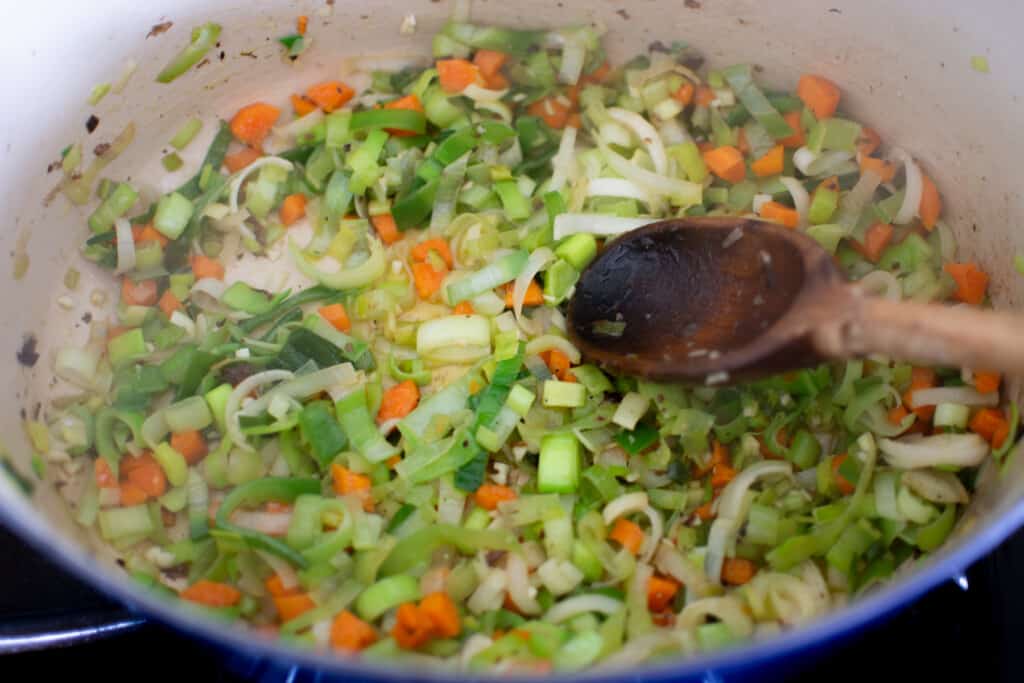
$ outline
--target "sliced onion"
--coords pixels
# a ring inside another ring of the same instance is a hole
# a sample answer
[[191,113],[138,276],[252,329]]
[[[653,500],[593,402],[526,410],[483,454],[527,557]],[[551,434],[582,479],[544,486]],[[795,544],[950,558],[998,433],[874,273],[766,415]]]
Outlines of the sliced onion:
[[[476,103],[476,108],[480,110],[485,110],[496,114],[506,123],[511,123],[512,119],[512,114],[511,110],[504,102],[495,100],[484,100]],[[483,150],[488,148],[495,149],[491,146],[484,146],[480,152],[482,157]]]
[[277,382],[291,379],[295,376],[291,371],[277,369],[264,371],[250,376],[238,384],[229,396],[225,404],[225,418],[227,433],[234,445],[247,451],[254,452],[255,450],[247,441],[239,425],[239,407],[243,398],[247,396],[254,390],[260,387]]
[[629,514],[642,511],[649,503],[646,492],[640,491],[622,495],[609,502],[602,511],[602,515],[605,525],[610,525],[618,518]]
[[705,560],[705,573],[711,581],[717,584],[721,582],[721,571],[726,557],[746,516],[750,500],[747,494],[750,488],[759,478],[780,475],[792,476],[792,464],[784,461],[760,461],[741,471],[723,490],[717,504],[717,515],[710,529]]
[[651,198],[641,187],[631,181],[620,178],[595,178],[588,181],[587,192],[587,197],[618,197],[635,199],[646,202],[650,202]]
[[931,502],[942,504],[958,503],[965,504],[969,502],[969,493],[954,473],[946,471],[928,470],[912,470],[904,473],[901,478],[902,483],[919,496]]
[[326,390],[333,400],[337,400],[347,394],[360,379],[360,375],[354,369],[351,363],[345,362],[296,377],[288,381],[283,382],[270,391],[246,404],[241,413],[247,415],[254,415],[263,412],[275,399],[284,398],[302,400]]
[[492,102],[500,100],[508,93],[508,89],[496,90],[488,89],[481,87],[475,83],[471,83],[459,94],[472,100],[476,103],[487,102]]
[[169,322],[185,331],[185,337],[188,339],[196,339],[196,325],[194,321],[181,311],[175,309],[170,317]]
[[878,444],[887,461],[894,466],[903,469],[915,469],[940,466],[972,467],[981,463],[990,451],[989,444],[977,434],[943,434],[924,437],[908,437],[898,440],[884,438],[879,440]]
[[999,404],[999,392],[981,393],[972,387],[962,386],[960,387],[942,387],[919,389],[912,391],[910,398],[911,407],[916,408],[947,403],[971,406],[994,406]]
[[287,532],[292,516],[292,512],[276,512],[237,510],[231,514],[231,521],[239,526],[272,536],[284,536]]
[[874,270],[857,281],[857,286],[866,294],[870,296],[879,296],[892,301],[899,301],[902,297],[902,286],[898,279],[890,272],[883,270]]
[[795,208],[799,216],[798,229],[806,229],[808,212],[810,203],[808,192],[800,182],[793,177],[783,176],[778,179],[788,190],[793,200]]
[[660,121],[657,126],[661,138],[666,145],[674,145],[686,143],[692,139],[676,118],[671,118]]
[[500,608],[507,588],[507,573],[497,568],[490,570],[467,601],[467,606],[470,611],[477,614]]
[[[529,285],[537,274],[554,259],[554,252],[549,247],[540,247],[530,254],[522,271],[514,281],[513,292],[513,310],[517,321],[521,320],[523,303]],[[555,234],[557,239],[558,230],[556,218]]]
[[649,218],[630,218],[601,214],[566,213],[557,215],[554,222],[554,238],[557,242],[567,236],[578,233],[588,233],[600,236],[616,236],[650,223],[655,219]]
[[655,631],[635,638],[631,638],[624,643],[623,647],[601,661],[601,668],[618,669],[640,665],[648,661],[655,655],[661,654],[668,650],[680,650],[685,654],[695,649],[696,645],[692,634],[686,631],[681,631],[677,629],[656,629]]
[[557,349],[568,357],[571,363],[578,364],[582,358],[581,353],[569,340],[563,337],[551,334],[547,334],[536,338],[527,343],[525,350],[528,355],[537,355],[551,349]]
[[818,155],[806,147],[800,147],[793,153],[793,164],[803,175],[810,176],[810,165],[817,159]]
[[272,156],[266,156],[258,159],[242,170],[231,181],[229,192],[229,206],[232,213],[239,211],[238,198],[241,187],[247,177],[254,171],[268,165],[277,166],[289,171],[293,169],[293,164],[285,159]]
[[539,614],[542,610],[540,605],[531,594],[531,587],[529,581],[528,570],[524,560],[520,554],[514,552],[506,555],[506,563],[505,567],[508,581],[508,588],[509,596],[519,610],[525,614]]
[[555,624],[563,622],[581,614],[594,613],[609,615],[615,614],[625,606],[622,602],[608,596],[597,594],[586,594],[572,597],[555,604],[544,616],[544,621]]
[[847,235],[851,233],[857,224],[865,207],[872,197],[875,191],[881,182],[881,177],[871,169],[861,174],[858,181],[854,186],[842,199],[839,211],[836,218],[836,222],[843,227]]
[[136,250],[130,222],[127,219],[121,218],[114,220],[117,256],[117,263],[115,274],[121,274],[135,269],[136,265]]
[[903,202],[893,221],[896,224],[901,225],[909,223],[918,213],[923,190],[923,179],[920,169],[909,154],[901,149],[895,149],[892,156],[903,162],[906,181],[904,190],[905,194]]
[[616,107],[612,107],[607,110],[608,115],[614,120],[630,129],[636,136],[647,151],[652,161],[656,174],[665,175],[668,171],[668,164],[667,155],[662,141],[656,129],[642,116],[632,111]]
[[752,212],[759,214],[762,207],[766,204],[772,201],[772,195],[760,193],[754,195],[752,202]]
[[576,84],[579,80],[585,63],[586,55],[586,47],[578,37],[565,38],[564,44],[559,72],[559,82],[566,84]]
[[734,635],[741,638],[747,638],[753,631],[753,621],[744,610],[741,602],[733,596],[704,598],[691,603],[682,610],[677,621],[677,628],[691,630],[704,623],[707,617],[713,617],[726,624]]
[[673,577],[685,585],[694,595],[703,596],[707,594],[711,586],[704,572],[682,554],[668,540],[663,540],[659,545],[655,558],[655,565],[660,572]]
[[288,561],[284,559],[265,551],[255,551],[271,568],[274,572],[280,578],[282,586],[286,589],[298,588],[299,584],[299,579],[296,571]]
[[814,159],[808,166],[808,172],[806,175],[814,176],[831,175],[838,174],[844,165],[851,163],[852,156],[848,152],[837,150],[824,151]]
[[549,191],[561,191],[570,174],[575,155],[575,144],[577,136],[577,128],[568,125],[563,131],[558,150],[552,160],[552,174],[549,184]]
[[650,193],[672,197],[683,197],[695,194],[703,190],[700,186],[694,183],[652,172],[642,168],[618,154],[599,141],[599,146],[608,164],[615,172],[636,183]]

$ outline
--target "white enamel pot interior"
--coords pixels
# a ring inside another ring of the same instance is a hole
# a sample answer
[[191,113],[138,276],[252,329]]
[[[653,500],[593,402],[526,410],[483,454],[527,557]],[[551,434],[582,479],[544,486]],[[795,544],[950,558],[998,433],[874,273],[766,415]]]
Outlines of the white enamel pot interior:
[[[112,305],[94,306],[88,300],[97,273],[83,266],[86,282],[72,295],[76,309],[68,312],[55,302],[64,291],[61,282],[86,233],[86,210],[72,208],[61,198],[44,202],[60,175],[46,171],[65,145],[78,140],[88,153],[97,143],[110,141],[130,120],[138,127],[135,143],[103,175],[115,178],[136,178],[156,163],[166,142],[187,115],[229,115],[242,104],[258,99],[279,100],[308,83],[338,74],[343,58],[370,55],[428,58],[430,37],[452,11],[447,2],[412,0],[383,3],[354,0],[246,3],[233,0],[181,0],[161,2],[51,0],[44,5],[8,2],[0,29],[0,55],[8,104],[0,114],[3,225],[0,229],[0,252],[7,260],[0,314],[6,333],[0,340],[0,383],[8,388],[0,415],[0,428],[14,468],[30,474],[30,453],[19,415],[50,395],[53,349],[87,334],[80,314],[109,315]],[[1012,255],[1024,247],[1019,171],[1024,145],[1019,127],[1024,118],[1024,44],[1019,37],[1024,5],[1010,0],[991,0],[983,10],[958,0],[851,0],[764,2],[753,0],[588,0],[475,0],[472,20],[529,27],[600,21],[610,30],[605,41],[614,62],[644,51],[653,40],[683,40],[703,50],[712,63],[753,62],[763,69],[760,79],[790,89],[802,71],[820,72],[843,86],[843,108],[919,158],[943,191],[946,217],[957,235],[962,257],[979,261],[992,276],[991,293],[997,307],[1018,308],[1024,300],[1024,279],[1014,273]],[[1002,475],[987,467],[981,490],[950,543],[918,571],[808,627],[707,658],[658,664],[631,674],[678,679],[705,669],[736,670],[825,642],[869,622],[958,573],[1024,522],[1024,474],[1016,452]],[[92,582],[145,613],[232,649],[269,654],[349,674],[383,678],[396,670],[294,652],[203,619],[140,593],[74,526],[55,491],[43,484],[29,500],[0,476],[0,512],[6,524]],[[190,29],[209,19],[222,23],[223,61],[212,51],[210,63],[167,86],[154,83],[154,75],[187,40]],[[309,14],[313,48],[294,65],[283,61],[275,37],[290,32],[298,14]],[[138,69],[122,94],[110,94],[94,109],[86,104],[92,85],[116,80],[127,58],[138,61]],[[24,336],[38,337],[40,359],[31,369],[14,362]],[[14,279],[13,253],[26,251],[31,265],[24,277]],[[407,14],[416,15],[416,34],[399,35],[399,25]],[[992,73],[971,70],[972,55],[987,56]],[[146,38],[151,26],[169,20],[174,24],[166,33]],[[95,132],[87,135],[85,123],[91,113],[100,119]],[[1012,381],[1011,394],[1019,398],[1020,382]]]

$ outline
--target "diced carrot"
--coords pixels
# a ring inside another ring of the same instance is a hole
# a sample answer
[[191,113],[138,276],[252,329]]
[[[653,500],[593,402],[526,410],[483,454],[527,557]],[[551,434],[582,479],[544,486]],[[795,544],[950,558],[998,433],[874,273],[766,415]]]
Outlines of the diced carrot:
[[189,465],[194,465],[203,459],[208,454],[208,446],[200,431],[196,430],[173,432],[170,441],[171,447],[182,455]]
[[119,484],[120,493],[119,502],[121,506],[129,507],[139,505],[144,503],[150,498],[143,489],[131,482],[123,482]]
[[574,110],[578,105],[581,88],[578,83],[566,86],[564,93],[572,104]]
[[997,449],[1001,447],[1009,436],[1011,424],[1007,421],[1005,421],[998,426],[993,434],[991,442],[992,447]]
[[703,158],[709,169],[717,176],[731,183],[738,183],[744,180],[746,176],[746,171],[743,156],[739,150],[732,146],[722,146],[709,150],[703,154]]
[[474,55],[473,59],[473,63],[482,75],[489,76],[499,72],[506,62],[508,58],[507,54],[501,51],[486,49],[478,49]]
[[163,293],[158,301],[158,306],[165,315],[169,318],[176,311],[182,310],[183,306],[181,302],[170,289],[166,289]]
[[737,474],[736,470],[729,465],[724,463],[717,464],[712,468],[711,484],[714,489],[722,488],[731,482]]
[[873,128],[863,126],[856,142],[856,148],[859,154],[863,156],[868,156],[874,153],[881,145],[881,139],[879,135]]
[[419,400],[419,391],[415,382],[411,380],[405,380],[388,389],[383,394],[379,411],[376,419],[379,424],[387,421],[404,417],[414,410]]
[[453,258],[447,242],[438,238],[434,238],[422,242],[416,245],[411,251],[411,257],[416,261],[422,262],[426,261],[429,254],[432,251],[436,252],[444,261],[448,268],[453,268]]
[[279,214],[282,224],[286,226],[289,226],[295,223],[306,215],[306,208],[307,200],[304,194],[300,193],[294,193],[285,197],[280,207]]
[[797,211],[778,202],[770,201],[762,205],[758,214],[763,218],[780,223],[791,229],[795,229],[799,223],[799,215]]
[[572,112],[571,103],[567,104],[556,96],[541,99],[534,102],[527,109],[527,113],[540,118],[550,127],[556,129],[562,129],[567,125],[569,117]]
[[[539,284],[535,281],[531,281],[524,296],[523,306],[538,306],[544,304],[543,292]],[[514,304],[513,297],[514,291],[514,287],[511,283],[506,286],[505,295],[505,304],[507,308],[512,308]]]
[[296,30],[299,35],[305,35],[308,27],[308,15],[298,15],[296,23]]
[[316,104],[303,95],[295,94],[290,95],[290,101],[293,107],[295,114],[299,117],[305,116],[305,115],[317,110]]
[[128,305],[151,306],[157,303],[158,299],[157,290],[157,284],[156,280],[150,279],[135,281],[128,277],[124,277],[122,281],[122,301]]
[[757,572],[757,567],[753,562],[747,559],[735,557],[736,558],[725,558],[722,566],[721,577],[722,582],[729,585],[742,585],[748,583]]
[[969,429],[991,443],[999,430],[1007,421],[1000,410],[993,408],[981,408],[971,419],[969,425]]
[[1001,381],[1001,376],[999,372],[983,371],[973,371],[973,383],[976,390],[980,393],[993,393],[998,391]]
[[694,510],[694,514],[702,521],[708,521],[714,517],[713,506],[713,499],[703,504]]
[[121,473],[124,480],[137,486],[149,497],[154,498],[163,495],[167,489],[167,482],[165,473],[160,465],[149,451],[145,451],[135,458],[130,456],[123,459],[120,464]]
[[434,634],[442,638],[453,638],[461,634],[461,622],[457,608],[451,597],[445,592],[434,592],[424,597],[420,602],[419,611],[431,622]]
[[840,98],[840,89],[831,81],[821,76],[806,74],[799,79],[797,90],[797,95],[814,114],[817,119],[824,119],[833,116],[838,106]]
[[385,463],[389,469],[394,469],[397,465],[402,460],[401,456],[396,454],[388,458]]
[[794,132],[791,136],[782,139],[778,141],[782,145],[787,148],[798,148],[804,145],[806,141],[805,133],[801,124],[801,113],[798,111],[793,111],[782,116],[786,122]]
[[896,169],[894,164],[874,157],[867,156],[863,156],[860,161],[860,168],[862,174],[868,171],[872,171],[881,178],[882,182],[887,183],[892,181],[895,176]]
[[503,90],[509,87],[510,83],[506,76],[503,73],[499,72],[490,76],[484,77],[485,85],[486,89],[493,90]]
[[472,304],[468,301],[463,301],[454,306],[454,313],[461,315],[471,315],[475,313],[475,310]]
[[440,290],[441,285],[447,273],[446,271],[436,271],[429,263],[413,263],[411,267],[413,274],[415,287],[418,295],[421,299],[428,299]]
[[751,170],[759,177],[764,177],[781,174],[784,168],[784,148],[781,144],[775,146],[768,152],[751,164]]
[[637,555],[644,542],[644,533],[638,525],[624,518],[620,517],[615,523],[611,531],[608,536],[608,538],[617,542],[624,548],[633,555]]
[[670,608],[673,601],[680,587],[679,582],[672,578],[653,575],[648,579],[647,590],[647,602],[649,611],[653,613],[658,613],[663,612]]
[[102,458],[97,458],[94,462],[94,474],[96,485],[100,488],[118,488],[118,482],[108,462]]
[[351,329],[351,325],[350,320],[344,305],[339,302],[318,308],[318,313],[338,331],[347,332]]
[[433,624],[430,618],[425,614],[414,603],[405,603],[400,605],[396,613],[396,621],[391,633],[398,645],[404,649],[416,649],[429,641],[433,634]]
[[210,278],[219,280],[223,280],[225,275],[225,267],[218,261],[201,254],[193,254],[190,258],[192,271],[197,279]]
[[304,593],[298,593],[293,595],[274,596],[273,600],[279,617],[282,622],[287,622],[308,611],[315,608],[316,604],[308,594]]
[[684,81],[677,91],[672,96],[685,107],[689,105],[693,101],[696,89],[692,82]]
[[515,491],[510,487],[501,485],[488,483],[480,486],[474,494],[474,502],[480,507],[487,510],[495,510],[500,503],[517,499]]
[[895,425],[901,424],[903,420],[909,413],[908,408],[902,405],[898,405],[889,410],[887,414],[887,419],[890,424]]
[[710,87],[705,86],[701,86],[697,88],[695,96],[696,98],[696,105],[705,107],[709,106],[715,100],[716,96],[714,92]]
[[838,177],[833,175],[826,178],[820,182],[816,189],[825,189],[835,191],[839,191],[840,187]]
[[601,84],[608,80],[612,70],[610,64],[605,60],[601,65],[589,73],[586,73],[582,75],[579,82],[582,84]]
[[938,191],[932,180],[926,175],[922,174],[922,179],[923,185],[921,199],[918,210],[922,225],[929,230],[933,229],[941,213],[942,207],[942,202]]
[[347,610],[344,610],[336,616],[332,623],[330,638],[331,646],[338,650],[352,653],[359,652],[377,641],[378,637],[373,627]]
[[247,146],[236,152],[229,154],[224,157],[224,165],[230,173],[235,173],[245,168],[260,158],[263,154],[257,149]]
[[849,495],[854,492],[855,486],[842,475],[838,470],[847,457],[846,453],[833,456],[831,463],[831,468],[839,491],[844,495]]
[[234,116],[230,123],[230,128],[236,139],[252,147],[259,147],[270,131],[280,116],[280,110],[274,106],[260,101],[241,108]]
[[229,607],[238,603],[241,598],[241,592],[229,584],[202,579],[191,585],[180,593],[180,597],[185,600],[211,607]]
[[740,128],[737,137],[736,147],[745,157],[749,155],[751,150],[748,139],[747,138],[745,129]]
[[894,229],[890,224],[882,223],[875,223],[865,231],[864,243],[854,241],[852,246],[868,260],[873,263],[877,263],[882,253],[891,241],[894,233]]
[[717,440],[712,440],[712,452],[708,461],[703,467],[695,466],[693,470],[693,476],[696,480],[702,478],[713,471],[716,466],[723,465],[729,466],[730,464],[728,451],[722,443]]
[[468,60],[462,59],[443,59],[436,62],[440,86],[447,94],[454,94],[461,93],[469,85],[481,82],[481,76],[479,68]]
[[269,594],[273,597],[280,597],[297,594],[299,591],[299,587],[286,588],[279,574],[275,574],[265,580],[264,584]]
[[305,93],[306,97],[324,111],[328,113],[335,111],[351,100],[355,93],[353,89],[341,81],[327,81],[311,86]]
[[[909,407],[912,405],[911,397],[914,391],[927,388],[934,387],[937,381],[936,375],[933,369],[922,367],[913,367],[911,374],[911,382],[909,387],[902,397],[903,404]],[[921,406],[913,409],[914,414],[923,422],[929,422],[933,417],[935,410],[934,404],[927,406]]]
[[571,362],[568,356],[563,352],[557,349],[551,349],[542,353],[541,356],[551,373],[561,380],[565,381],[563,378],[568,375],[571,366]]
[[401,237],[396,224],[391,214],[380,214],[382,215],[371,216],[371,221],[379,237],[384,244],[389,245],[394,243]]
[[354,472],[337,463],[332,463],[331,468],[333,488],[338,495],[352,495],[362,501],[365,510],[372,511],[374,507],[370,489],[372,484],[368,476]]
[[957,287],[953,295],[957,300],[974,305],[980,305],[984,300],[989,280],[989,276],[974,263],[945,263],[944,270],[955,280]]
[[[397,109],[417,111],[423,114],[424,110],[421,100],[415,94],[411,94],[395,100],[384,105],[384,109]],[[386,128],[385,130],[394,137],[407,137],[415,135],[414,131]]]
[[170,239],[155,229],[152,224],[147,224],[143,226],[132,226],[133,241],[137,243],[154,242],[159,243],[161,247],[165,247],[170,241]]

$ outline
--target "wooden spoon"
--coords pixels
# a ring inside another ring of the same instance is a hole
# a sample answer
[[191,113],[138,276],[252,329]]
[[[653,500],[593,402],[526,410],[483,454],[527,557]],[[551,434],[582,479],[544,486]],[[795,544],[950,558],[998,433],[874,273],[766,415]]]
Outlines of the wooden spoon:
[[825,359],[845,359],[873,354],[924,364],[1024,373],[1024,316],[968,307],[894,301],[866,295],[856,284],[849,283],[832,257],[810,237],[777,224],[737,217],[677,218],[644,226],[612,240],[582,274],[568,308],[568,333],[584,355],[610,369],[658,380],[720,384],[818,364]]

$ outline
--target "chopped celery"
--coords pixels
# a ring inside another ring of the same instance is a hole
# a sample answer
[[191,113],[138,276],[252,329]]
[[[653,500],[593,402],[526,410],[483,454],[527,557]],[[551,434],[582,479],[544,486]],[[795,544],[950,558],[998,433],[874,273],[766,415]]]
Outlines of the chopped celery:
[[566,382],[554,380],[546,380],[543,386],[542,402],[545,407],[552,408],[576,408],[584,405],[587,397],[586,388],[581,384],[573,382]]
[[573,493],[579,485],[579,463],[580,453],[579,442],[571,432],[558,432],[544,435],[541,442],[537,476],[537,490],[542,493]]

